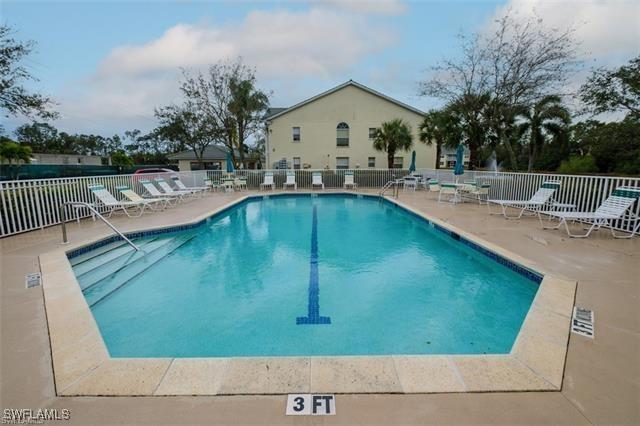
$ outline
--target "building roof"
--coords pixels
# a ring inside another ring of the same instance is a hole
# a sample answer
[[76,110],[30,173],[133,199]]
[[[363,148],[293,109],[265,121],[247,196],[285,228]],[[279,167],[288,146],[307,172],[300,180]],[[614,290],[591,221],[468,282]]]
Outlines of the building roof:
[[[227,156],[228,149],[226,147],[217,145],[211,145],[206,147],[203,154],[203,160],[225,160]],[[167,155],[168,159],[173,160],[197,160],[194,150],[187,150],[178,153]]]
[[353,86],[379,97],[417,114],[424,116],[425,112],[419,110],[404,103],[389,97],[368,87],[356,82],[352,80],[346,82],[320,94],[303,101],[288,108],[271,108],[264,119],[270,120],[274,119],[303,106],[342,89],[349,86]]
[[270,119],[273,116],[280,113],[281,112],[286,110],[290,108],[276,107],[272,107],[274,108],[269,108],[266,113],[264,118],[266,119]]

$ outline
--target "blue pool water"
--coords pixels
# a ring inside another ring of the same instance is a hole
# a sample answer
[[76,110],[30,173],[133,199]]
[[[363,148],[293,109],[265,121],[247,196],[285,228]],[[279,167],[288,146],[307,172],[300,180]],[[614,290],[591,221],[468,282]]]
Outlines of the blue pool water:
[[135,239],[145,253],[136,253],[119,241],[69,259],[112,357],[185,357],[404,354],[473,354],[509,352],[539,285],[454,239],[401,208],[375,199],[337,196],[282,196],[250,200],[226,211],[193,229]]

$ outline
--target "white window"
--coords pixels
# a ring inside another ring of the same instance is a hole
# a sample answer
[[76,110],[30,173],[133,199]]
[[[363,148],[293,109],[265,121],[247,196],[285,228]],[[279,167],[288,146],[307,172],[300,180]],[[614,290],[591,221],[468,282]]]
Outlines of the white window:
[[348,147],[349,145],[349,128],[348,124],[342,122],[337,125],[336,131],[337,133],[337,146]]
[[300,142],[301,138],[301,136],[300,127],[294,127],[293,126],[292,131],[293,142]]
[[301,158],[299,157],[293,157],[293,169],[300,169],[301,163]]
[[371,139],[375,139],[376,135],[378,129],[376,128],[369,128],[368,131],[368,138]]
[[349,169],[349,158],[347,157],[336,157],[336,169]]
[[394,157],[393,168],[398,169],[402,169],[403,167],[403,157]]
[[368,157],[368,167],[373,168],[375,168],[375,157]]

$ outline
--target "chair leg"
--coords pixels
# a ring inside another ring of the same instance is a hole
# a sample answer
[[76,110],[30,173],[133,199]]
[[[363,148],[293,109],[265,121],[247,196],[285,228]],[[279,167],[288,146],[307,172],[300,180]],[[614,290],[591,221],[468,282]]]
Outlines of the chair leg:
[[633,238],[640,228],[640,219],[635,219],[636,225],[631,232],[624,235],[616,234],[613,228],[610,228],[612,236],[617,239],[628,239]]

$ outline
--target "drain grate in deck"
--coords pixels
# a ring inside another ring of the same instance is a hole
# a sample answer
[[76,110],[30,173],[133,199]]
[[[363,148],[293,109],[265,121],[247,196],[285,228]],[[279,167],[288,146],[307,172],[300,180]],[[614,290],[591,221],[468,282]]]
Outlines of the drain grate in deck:
[[30,274],[25,275],[25,284],[26,288],[30,288],[40,286],[41,282],[41,274],[39,273],[34,273]]
[[594,337],[594,314],[592,310],[587,309],[574,306],[574,308],[571,326],[571,331],[576,334],[593,339]]

